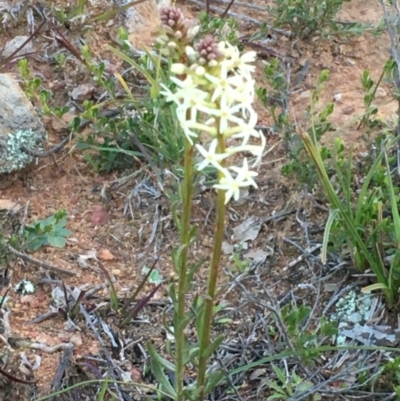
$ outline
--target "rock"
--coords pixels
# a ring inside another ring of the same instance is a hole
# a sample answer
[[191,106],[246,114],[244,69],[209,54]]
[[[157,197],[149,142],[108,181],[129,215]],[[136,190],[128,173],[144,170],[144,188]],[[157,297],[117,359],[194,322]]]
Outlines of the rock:
[[92,217],[91,218],[91,222],[92,226],[101,226],[107,224],[109,221],[109,215],[107,211],[104,207],[100,205],[97,205],[93,207]]
[[32,157],[21,151],[21,146],[25,146],[40,151],[43,149],[43,144],[46,138],[44,127],[36,112],[17,82],[10,74],[0,74],[0,173],[8,173],[22,169],[33,161]]
[[[157,35],[160,24],[159,15],[159,9],[162,7],[170,6],[171,2],[170,0],[148,0],[127,9],[126,14],[125,25],[129,34],[129,40],[135,48],[141,50],[143,45],[150,46]],[[120,0],[120,3],[125,4],[129,2],[129,0]]]
[[103,261],[110,261],[115,259],[115,256],[107,249],[101,249],[98,253],[99,258]]
[[234,251],[234,246],[229,243],[230,242],[224,241],[222,245],[222,251],[225,255],[229,255],[233,253]]
[[[23,43],[29,39],[29,37],[27,36],[16,36],[15,38],[5,44],[4,50],[0,54],[3,59],[5,59],[14,53],[19,47],[23,45]],[[29,41],[28,43],[15,54],[15,56],[21,56],[25,55],[34,51],[32,43],[32,41]]]
[[96,88],[94,85],[90,84],[82,84],[73,89],[69,94],[73,100],[83,100],[90,99],[96,92]]
[[262,225],[260,218],[256,216],[251,216],[233,229],[233,241],[236,242],[252,241],[256,239],[258,235]]
[[355,110],[354,106],[349,105],[349,106],[344,107],[342,110],[342,114],[347,115],[348,115],[352,114]]

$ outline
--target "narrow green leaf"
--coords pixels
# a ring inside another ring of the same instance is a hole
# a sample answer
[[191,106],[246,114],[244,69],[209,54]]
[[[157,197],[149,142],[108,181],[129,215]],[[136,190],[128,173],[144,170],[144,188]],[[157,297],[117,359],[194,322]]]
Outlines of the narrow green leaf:
[[168,365],[172,368],[171,371],[174,371],[174,366],[167,361],[162,358],[157,352],[152,344],[148,342],[147,347],[150,357],[152,374],[153,373],[158,381],[162,386],[164,390],[172,399],[176,399],[177,394],[170,382],[168,378],[164,373],[163,366]]
[[391,171],[387,155],[387,153],[385,150],[384,155],[386,164],[387,174],[387,185],[390,197],[390,202],[394,225],[396,238],[397,246],[400,246],[400,218],[398,208],[397,200],[396,198],[394,189],[391,175]]
[[272,364],[272,367],[276,375],[281,382],[284,383],[286,382],[286,377],[284,371],[274,364]]
[[210,344],[209,345],[204,351],[204,356],[207,358],[209,358],[221,344],[223,342],[224,338],[224,336],[220,336]]
[[109,50],[110,50],[117,55],[122,59],[126,61],[126,62],[134,67],[144,75],[153,88],[155,87],[158,88],[158,84],[155,79],[151,76],[150,72],[148,71],[137,63],[131,58],[125,54],[121,51],[111,46],[108,46]]
[[206,389],[205,393],[207,394],[214,390],[216,387],[222,380],[225,376],[225,374],[224,372],[219,370],[220,371],[214,371],[210,374],[207,376],[206,383]]
[[[270,388],[280,393],[280,396],[278,397],[282,397],[283,394],[284,396],[284,392],[282,390],[282,386],[277,384],[277,383],[269,379],[264,379],[263,382],[265,382],[269,388]],[[277,396],[278,395],[274,395],[270,397],[269,396],[268,400],[273,399],[275,399]],[[271,397],[275,397],[275,398],[271,398]]]
[[189,291],[191,288],[193,283],[193,279],[194,275],[198,269],[202,266],[205,260],[205,258],[201,258],[197,263],[193,264],[190,265],[188,271],[187,270],[186,283],[186,291]]
[[104,401],[105,394],[108,386],[108,382],[107,380],[102,383],[101,388],[99,394],[97,398],[97,401]]

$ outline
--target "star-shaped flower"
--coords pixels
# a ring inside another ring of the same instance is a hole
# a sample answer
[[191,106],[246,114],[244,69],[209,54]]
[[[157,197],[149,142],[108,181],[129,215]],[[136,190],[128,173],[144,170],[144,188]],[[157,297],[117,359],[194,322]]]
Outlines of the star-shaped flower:
[[192,130],[194,129],[190,126],[191,121],[187,119],[186,113],[186,109],[182,109],[178,107],[177,111],[177,115],[179,122],[180,125],[187,139],[192,146],[193,142],[192,138],[198,138],[198,133]]
[[211,164],[219,170],[223,168],[219,163],[230,155],[226,153],[216,153],[217,149],[218,143],[217,139],[214,139],[210,144],[208,151],[202,146],[198,144],[196,146],[199,152],[205,159],[196,167],[200,171],[206,167]]
[[259,188],[253,178],[254,177],[258,176],[258,172],[251,171],[249,170],[248,165],[247,158],[244,158],[242,167],[233,166],[229,168],[237,173],[237,175],[236,180],[243,183],[247,183],[247,185],[252,186],[256,188]]
[[257,157],[253,165],[254,166],[260,163],[261,160],[264,153],[265,148],[266,144],[266,139],[264,135],[263,135],[261,131],[259,131],[259,136],[261,139],[261,145],[255,145],[247,144],[234,147],[230,147],[225,149],[225,151],[231,155],[241,152],[249,152],[253,155]]
[[227,66],[224,64],[222,64],[220,69],[219,76],[217,76],[210,74],[205,74],[205,77],[216,87],[210,100],[213,102],[220,98],[222,94],[230,93],[234,92],[232,86],[236,86],[240,84],[241,80],[241,76],[229,76]]
[[182,110],[190,110],[190,121],[197,121],[197,116],[198,110],[201,110],[205,107],[211,106],[204,100],[208,97],[208,93],[197,88],[189,88],[184,90],[183,91],[183,101],[178,108]]
[[242,176],[238,176],[234,179],[228,170],[223,169],[224,177],[220,179],[219,183],[214,185],[214,188],[226,191],[225,196],[225,204],[227,204],[232,197],[237,201],[240,197],[240,188],[248,186],[248,182],[244,181]]
[[259,132],[254,128],[256,124],[258,119],[257,115],[254,111],[250,114],[250,118],[247,124],[243,122],[239,125],[241,129],[239,133],[232,135],[233,138],[238,139],[242,138],[243,139],[242,144],[242,146],[247,145],[248,142],[251,136],[252,137],[259,138],[260,136]]
[[214,109],[208,108],[203,108],[202,111],[215,116],[219,119],[219,133],[222,134],[227,130],[229,126],[229,121],[239,125],[242,121],[242,119],[234,115],[240,110],[241,105],[234,105],[232,106],[228,99],[226,95],[222,95],[218,107]]

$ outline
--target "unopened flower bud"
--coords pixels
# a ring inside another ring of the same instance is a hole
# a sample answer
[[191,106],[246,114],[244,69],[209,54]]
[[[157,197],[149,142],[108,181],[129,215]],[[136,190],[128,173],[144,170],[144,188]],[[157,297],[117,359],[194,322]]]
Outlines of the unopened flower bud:
[[171,72],[175,74],[180,75],[184,74],[186,72],[187,68],[184,64],[180,63],[173,63],[171,67]]
[[197,53],[194,48],[190,46],[186,46],[185,48],[185,52],[188,58],[191,62],[193,62],[195,61],[197,57]]
[[179,20],[183,19],[184,17],[182,11],[174,7],[166,7],[160,9],[160,15],[161,23],[164,25],[170,26],[172,28],[178,24]]
[[199,25],[195,25],[195,26],[190,27],[187,34],[189,40],[194,38],[194,37],[199,31],[200,27]]
[[200,54],[202,59],[204,59],[203,64],[207,62],[212,60],[216,60],[221,59],[223,55],[219,49],[219,46],[211,35],[208,35],[202,39],[197,43],[196,48],[199,53]]
[[203,76],[206,72],[205,68],[201,66],[198,66],[195,70],[196,75],[201,76]]

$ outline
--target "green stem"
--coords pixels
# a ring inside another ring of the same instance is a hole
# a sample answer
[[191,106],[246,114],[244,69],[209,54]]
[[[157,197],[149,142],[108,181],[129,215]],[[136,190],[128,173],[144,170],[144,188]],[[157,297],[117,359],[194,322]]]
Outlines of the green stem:
[[[208,276],[207,293],[205,301],[205,307],[200,336],[200,341],[199,362],[197,382],[197,389],[199,389],[199,401],[203,401],[205,397],[205,384],[207,364],[208,358],[206,352],[210,342],[210,333],[212,324],[218,275],[221,256],[222,243],[224,238],[226,205],[225,204],[225,190],[218,190],[217,199],[217,215],[216,230],[214,240],[213,252]],[[223,153],[225,149],[225,144],[223,135],[218,135],[218,153]],[[223,177],[223,173],[219,172],[219,178]]]
[[189,141],[185,139],[184,162],[184,176],[182,188],[182,200],[183,208],[181,220],[180,235],[180,241],[183,248],[179,262],[178,279],[178,309],[176,315],[176,320],[174,323],[176,346],[175,363],[176,361],[176,383],[177,401],[184,401],[183,387],[184,379],[184,350],[185,344],[184,331],[185,327],[182,323],[185,319],[185,298],[186,290],[187,262],[190,240],[190,221],[192,205],[193,177],[193,148]]

